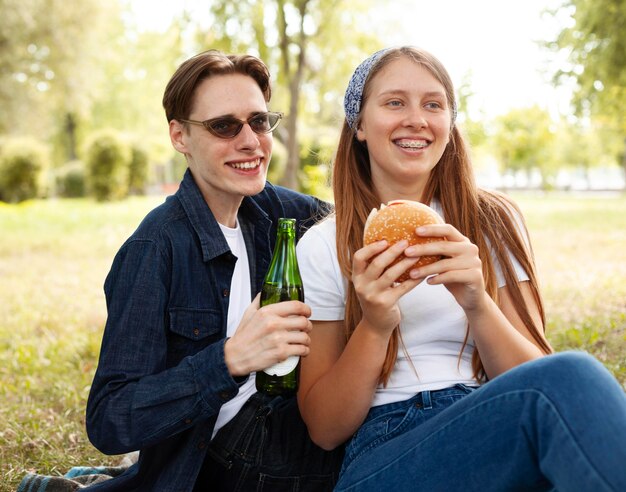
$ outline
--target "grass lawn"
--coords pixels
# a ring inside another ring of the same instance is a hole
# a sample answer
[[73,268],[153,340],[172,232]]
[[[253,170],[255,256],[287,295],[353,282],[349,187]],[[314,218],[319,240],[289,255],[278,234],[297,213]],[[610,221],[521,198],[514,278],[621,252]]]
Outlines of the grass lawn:
[[536,195],[513,195],[526,217],[532,239],[546,306],[547,320],[546,333],[555,350],[580,349],[588,351],[602,361],[626,389],[626,195],[616,196],[593,196],[554,194]]
[[[84,408],[97,358],[106,314],[102,286],[115,253],[146,212],[162,201],[163,197],[144,197],[100,205],[85,199],[28,202],[18,205],[0,204],[0,419],[4,423],[0,430],[0,491],[14,491],[25,473],[30,470],[51,475],[62,474],[75,465],[116,464],[120,458],[103,456],[89,444],[84,428]],[[598,357],[626,388],[626,196],[612,197],[554,194],[515,194],[515,198],[526,216],[535,249],[548,315],[547,336],[557,350],[584,349]]]

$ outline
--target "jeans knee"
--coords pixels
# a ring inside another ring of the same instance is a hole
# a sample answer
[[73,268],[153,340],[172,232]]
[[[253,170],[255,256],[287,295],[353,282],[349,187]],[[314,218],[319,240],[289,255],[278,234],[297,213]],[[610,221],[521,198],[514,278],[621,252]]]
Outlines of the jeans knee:
[[579,390],[588,384],[593,385],[598,385],[604,378],[611,377],[609,373],[599,361],[587,353],[580,351],[566,351],[547,356],[539,360],[537,366],[538,373],[536,375],[540,380],[549,385],[554,385],[562,389],[569,387],[572,390]]
[[604,371],[604,366],[595,358],[586,352],[580,351],[567,351],[558,353],[546,358],[548,365],[556,365],[557,369],[561,369],[573,373],[583,372],[583,374],[594,373],[598,371]]
[[582,366],[594,366],[597,364],[597,360],[586,352],[580,351],[572,350],[570,351],[558,352],[546,358],[546,361],[566,365],[571,368],[574,368]]

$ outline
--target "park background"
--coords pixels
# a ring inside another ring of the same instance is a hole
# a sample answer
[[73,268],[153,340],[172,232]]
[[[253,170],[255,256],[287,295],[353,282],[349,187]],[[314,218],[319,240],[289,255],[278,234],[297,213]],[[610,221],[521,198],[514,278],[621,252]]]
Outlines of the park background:
[[287,114],[275,137],[275,148],[269,179],[330,200],[329,173],[343,115],[341,101],[349,76],[358,62],[375,50],[388,45],[413,44],[435,53],[449,69],[459,95],[459,125],[470,142],[479,184],[512,194],[527,218],[547,307],[547,335],[556,350],[579,349],[595,354],[626,388],[626,111],[626,0],[426,1],[317,0],[163,1],[131,0],[0,0],[0,423],[0,491],[14,490],[27,470],[58,476],[74,465],[115,464],[120,458],[103,456],[89,444],[84,428],[84,406],[96,364],[106,314],[102,285],[116,251],[146,213],[174,190],[186,166],[170,145],[161,100],[165,84],[179,63],[194,53],[210,48],[260,55],[269,65],[275,82],[271,108]]

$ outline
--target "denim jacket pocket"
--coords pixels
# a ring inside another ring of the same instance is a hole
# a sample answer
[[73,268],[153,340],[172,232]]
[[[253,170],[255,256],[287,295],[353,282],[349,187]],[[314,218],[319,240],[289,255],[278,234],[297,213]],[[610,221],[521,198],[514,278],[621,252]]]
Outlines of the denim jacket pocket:
[[185,357],[195,354],[207,346],[221,339],[222,317],[220,312],[208,309],[170,308],[169,313],[168,350],[168,364],[176,364]]

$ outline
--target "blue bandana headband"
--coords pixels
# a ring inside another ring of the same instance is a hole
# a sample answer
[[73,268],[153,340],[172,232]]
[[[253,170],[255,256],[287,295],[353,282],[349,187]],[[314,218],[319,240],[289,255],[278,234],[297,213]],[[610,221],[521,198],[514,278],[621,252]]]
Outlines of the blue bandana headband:
[[[362,99],[364,86],[372,69],[383,55],[393,48],[385,48],[375,53],[361,63],[355,70],[350,80],[344,96],[344,107],[346,120],[351,129],[356,132],[356,124],[361,108]],[[453,126],[457,115],[456,106],[452,108],[452,124]]]
[[350,80],[344,96],[344,104],[345,116],[348,124],[352,129],[356,131],[356,122],[360,112],[364,86],[367,79],[373,67],[378,61],[391,48],[386,48],[375,53],[365,60],[357,67]]

